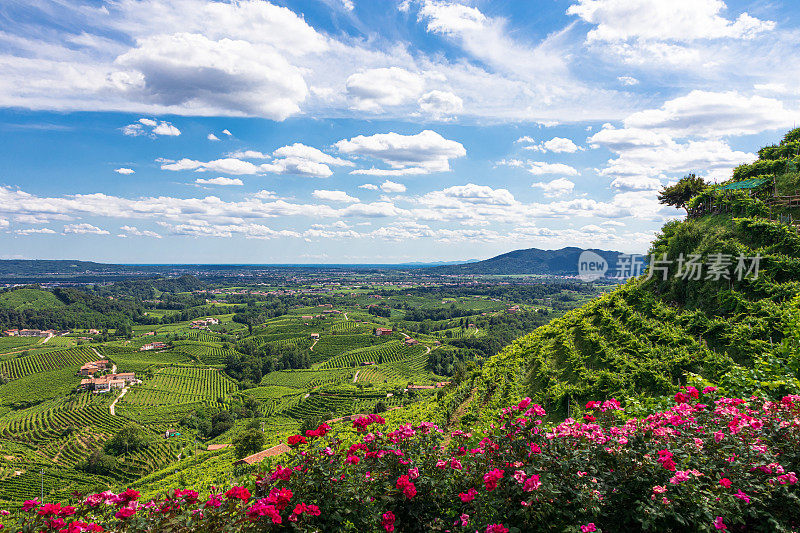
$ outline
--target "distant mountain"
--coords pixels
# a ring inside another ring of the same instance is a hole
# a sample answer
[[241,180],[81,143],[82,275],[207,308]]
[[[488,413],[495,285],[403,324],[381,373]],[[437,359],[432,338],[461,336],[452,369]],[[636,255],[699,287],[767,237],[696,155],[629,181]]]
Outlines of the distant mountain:
[[[576,276],[578,272],[578,261],[580,254],[585,250],[577,247],[566,247],[558,250],[546,250],[534,248],[513,251],[488,259],[472,263],[427,268],[425,272],[446,275],[506,275],[523,274],[546,275],[569,275]],[[591,249],[591,251],[603,257],[611,268],[617,264],[617,258],[622,252]]]

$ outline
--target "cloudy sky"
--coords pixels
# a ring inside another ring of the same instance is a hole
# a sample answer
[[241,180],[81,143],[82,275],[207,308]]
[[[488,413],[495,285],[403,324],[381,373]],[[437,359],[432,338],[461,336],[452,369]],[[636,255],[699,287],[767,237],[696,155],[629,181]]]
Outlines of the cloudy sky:
[[0,258],[72,258],[115,262],[378,263],[484,258],[516,248],[578,246],[644,252],[657,229],[678,211],[657,205],[656,189],[691,171],[717,181],[800,120],[800,6],[791,1],[651,0],[509,0],[505,1],[373,0],[238,1],[178,0],[4,0],[0,5]]

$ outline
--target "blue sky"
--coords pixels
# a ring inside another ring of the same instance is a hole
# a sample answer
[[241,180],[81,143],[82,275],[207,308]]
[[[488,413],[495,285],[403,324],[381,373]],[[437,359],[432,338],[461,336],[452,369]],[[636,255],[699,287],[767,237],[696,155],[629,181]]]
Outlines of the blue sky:
[[0,5],[0,258],[72,258],[114,262],[377,263],[484,258],[517,248],[577,246],[644,252],[657,229],[680,212],[657,204],[656,190],[691,171],[715,182],[726,178],[734,166],[754,159],[758,147],[776,141],[800,119],[798,4],[791,2],[696,0],[395,1],[315,0],[292,2],[180,0],[51,1],[9,0]]

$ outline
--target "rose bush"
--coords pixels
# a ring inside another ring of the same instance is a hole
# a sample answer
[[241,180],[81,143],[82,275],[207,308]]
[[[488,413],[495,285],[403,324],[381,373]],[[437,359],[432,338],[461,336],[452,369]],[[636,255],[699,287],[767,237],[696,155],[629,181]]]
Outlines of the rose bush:
[[356,440],[323,426],[291,440],[293,449],[280,464],[242,484],[201,497],[193,490],[171,490],[155,501],[141,502],[136,491],[95,493],[67,505],[26,501],[7,530],[78,533],[87,531],[154,532],[336,531],[385,532],[425,531],[496,532],[535,531],[797,531],[800,526],[797,473],[800,468],[800,396],[788,396],[779,401],[717,397],[712,387],[701,392],[690,387],[676,397],[674,407],[642,418],[627,418],[617,400],[588,403],[582,420],[568,419],[556,425],[544,423],[545,410],[526,399],[502,411],[497,421],[479,435],[455,431],[445,449],[442,430],[432,424],[407,425],[385,432],[382,418],[376,414],[354,420]]

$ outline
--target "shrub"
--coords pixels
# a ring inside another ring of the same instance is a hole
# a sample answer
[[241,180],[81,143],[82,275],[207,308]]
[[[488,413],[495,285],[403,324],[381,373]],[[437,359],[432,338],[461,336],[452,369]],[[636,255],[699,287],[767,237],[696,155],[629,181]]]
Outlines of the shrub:
[[136,492],[94,494],[70,507],[27,501],[14,530],[58,532],[70,521],[101,523],[106,530],[125,532],[366,531],[445,531],[462,532],[555,531],[795,531],[800,525],[796,472],[800,466],[800,396],[786,396],[780,402],[718,397],[711,386],[702,391],[685,386],[670,409],[640,418],[627,418],[617,400],[589,402],[580,420],[570,418],[552,427],[544,423],[545,410],[528,399],[502,411],[499,419],[481,436],[456,430],[447,449],[441,449],[442,431],[433,424],[405,425],[392,432],[381,432],[384,419],[375,414],[352,421],[357,435],[330,434],[327,424],[288,439],[293,451],[284,457],[285,462],[245,483],[200,499],[198,493],[187,489],[171,490],[158,499],[141,505]]

